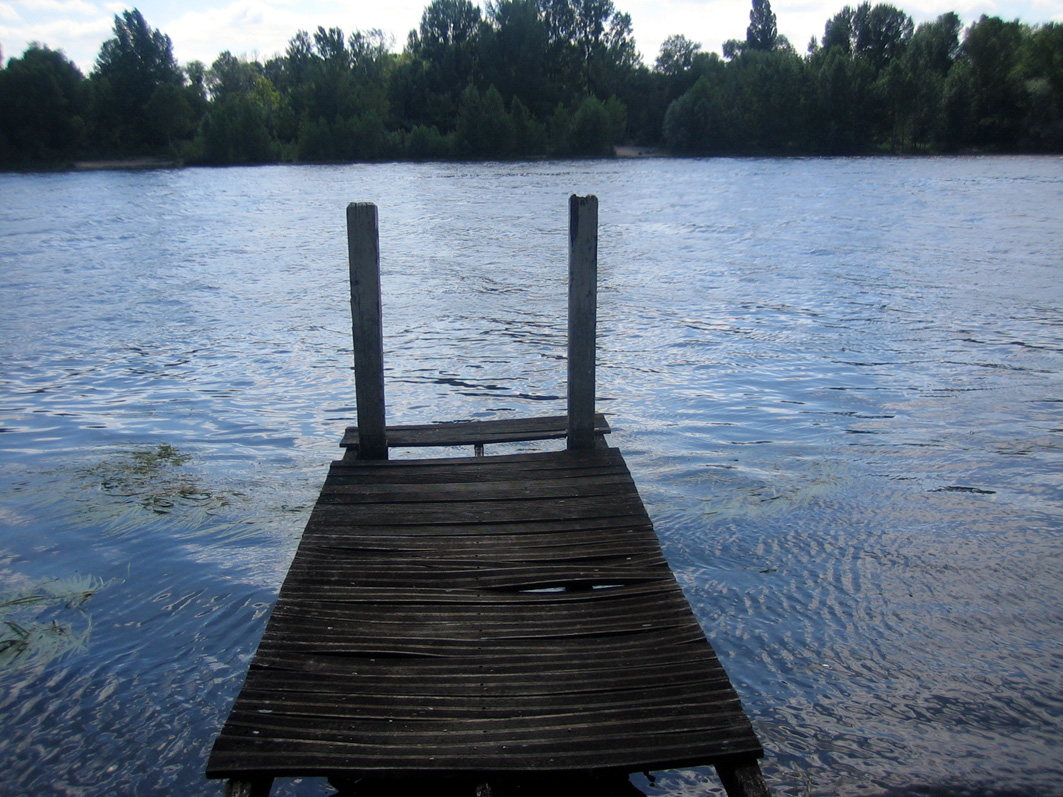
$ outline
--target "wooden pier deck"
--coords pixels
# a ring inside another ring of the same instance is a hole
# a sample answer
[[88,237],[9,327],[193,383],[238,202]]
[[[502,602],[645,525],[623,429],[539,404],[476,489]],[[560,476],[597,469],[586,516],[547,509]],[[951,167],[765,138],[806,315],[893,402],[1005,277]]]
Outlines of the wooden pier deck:
[[[332,463],[239,696],[207,762],[208,777],[230,778],[230,794],[268,794],[273,777],[320,774],[338,783],[361,777],[470,779],[474,782],[577,773],[627,773],[703,765],[716,765],[729,794],[767,795],[757,762],[763,751],[730,683],[675,580],[622,455],[603,441],[610,428],[601,414],[584,417],[585,445],[572,445],[571,395],[569,416],[414,426],[360,425],[346,430],[344,458]],[[568,438],[566,449],[522,454],[402,460],[388,459],[387,449],[399,446],[472,446],[478,455],[490,443]]]

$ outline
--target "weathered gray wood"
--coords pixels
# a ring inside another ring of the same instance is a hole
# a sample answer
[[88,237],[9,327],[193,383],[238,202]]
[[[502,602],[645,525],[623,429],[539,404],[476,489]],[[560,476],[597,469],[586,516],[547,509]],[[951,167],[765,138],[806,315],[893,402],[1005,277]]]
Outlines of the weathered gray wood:
[[[240,694],[212,751],[206,774],[231,779],[228,793],[242,797],[268,796],[273,776],[324,775],[331,779],[383,775],[403,779],[509,777],[567,777],[573,772],[609,773],[625,784],[624,772],[716,764],[730,793],[763,797],[767,792],[755,760],[763,753],[738,698],[668,567],[623,457],[603,441],[609,425],[594,412],[597,255],[597,198],[570,198],[569,404],[567,416],[390,428],[385,425],[377,211],[371,203],[348,206],[348,234],[359,426],[347,429],[345,460],[334,463],[309,519]],[[476,457],[388,461],[388,446],[474,445]],[[484,443],[566,437],[564,451],[483,457]]]
[[359,439],[358,459],[388,459],[385,420],[382,323],[379,263],[378,215],[376,205],[369,203],[351,203],[347,209],[349,263]]
[[754,758],[737,764],[718,764],[716,768],[728,797],[771,797],[771,793],[764,779],[758,763]]
[[[633,482],[616,449],[590,449],[443,461],[362,461],[334,464],[289,570],[243,689],[215,748],[207,771],[215,777],[257,772],[439,774],[606,769],[635,771],[756,758],[761,751],[733,688],[671,575]],[[396,476],[392,487],[384,477],[359,487],[357,473]],[[328,503],[360,495],[375,503]],[[491,481],[480,478],[494,471],[504,478]],[[521,470],[538,474],[522,484]]]
[[568,375],[568,447],[574,449],[592,448],[594,443],[597,267],[597,228],[598,202],[595,196],[580,197],[573,195],[570,199],[569,242]]
[[[439,447],[547,440],[566,437],[568,430],[568,416],[542,416],[531,418],[517,418],[483,421],[466,421],[436,424],[388,426],[386,430],[388,447]],[[354,426],[347,428],[340,447],[358,446],[359,428]],[[610,428],[605,416],[599,413],[594,416],[594,434],[599,435],[610,434]]]
[[269,797],[273,781],[272,777],[265,776],[246,779],[232,779],[227,782],[225,797]]

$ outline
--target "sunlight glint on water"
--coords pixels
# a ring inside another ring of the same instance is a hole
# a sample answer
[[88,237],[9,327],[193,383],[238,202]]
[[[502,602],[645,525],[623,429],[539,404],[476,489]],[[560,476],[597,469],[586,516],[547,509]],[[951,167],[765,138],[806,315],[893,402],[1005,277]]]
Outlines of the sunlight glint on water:
[[[0,793],[221,793],[201,778],[206,754],[237,690],[342,430],[354,417],[343,207],[351,200],[375,201],[380,209],[389,422],[421,422],[564,412],[567,195],[594,192],[600,199],[599,395],[681,584],[741,695],[768,752],[764,768],[776,794],[1063,794],[1059,746],[1063,740],[1063,481],[1063,280],[1063,162],[1047,158],[912,160],[736,160],[348,166],[0,176],[0,627],[27,632],[0,662]],[[703,794],[712,772],[691,769],[637,782],[654,795]],[[274,793],[327,794],[321,781],[288,783]],[[85,601],[51,597],[71,585],[93,585]]]

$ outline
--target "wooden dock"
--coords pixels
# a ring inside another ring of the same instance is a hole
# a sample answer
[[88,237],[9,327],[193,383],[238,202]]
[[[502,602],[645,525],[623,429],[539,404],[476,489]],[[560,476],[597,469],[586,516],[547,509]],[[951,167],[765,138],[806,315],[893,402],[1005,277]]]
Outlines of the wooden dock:
[[[320,774],[341,785],[379,777],[419,784],[433,778],[484,786],[553,776],[608,775],[714,764],[730,795],[767,795],[757,762],[763,751],[731,685],[674,579],[622,455],[603,441],[610,427],[593,409],[593,309],[591,323],[590,403],[572,394],[588,390],[586,360],[574,355],[570,308],[569,415],[558,417],[408,426],[384,426],[382,376],[367,367],[357,344],[375,336],[360,326],[355,296],[356,377],[359,381],[359,425],[346,430],[344,459],[332,463],[243,686],[208,761],[207,776],[230,779],[229,794],[268,794],[274,777]],[[389,460],[389,447],[472,446],[475,457]],[[483,457],[487,444],[566,438],[563,450]],[[569,268],[580,267],[580,235],[596,234],[596,214],[578,230],[585,200],[573,197]],[[366,235],[354,228],[365,206],[352,206],[352,292],[358,293],[374,280],[355,273]],[[377,316],[368,323],[379,331],[379,283],[376,277]]]

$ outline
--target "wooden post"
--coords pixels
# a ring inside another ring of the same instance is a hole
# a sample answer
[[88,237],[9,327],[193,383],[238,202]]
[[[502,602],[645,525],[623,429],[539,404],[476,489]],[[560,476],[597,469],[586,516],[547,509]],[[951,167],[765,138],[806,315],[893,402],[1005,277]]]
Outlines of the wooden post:
[[596,196],[579,197],[574,195],[570,197],[569,252],[568,366],[568,449],[592,448],[594,444],[597,257],[597,229],[598,201]]
[[757,761],[754,759],[736,764],[720,764],[716,765],[717,772],[728,797],[772,797]]
[[383,363],[382,321],[380,289],[378,219],[377,207],[371,203],[350,203],[347,208],[348,241],[358,430],[359,434],[358,459],[388,459],[386,438]]
[[273,778],[268,776],[256,776],[245,778],[235,778],[228,781],[224,797],[269,797],[272,788]]

